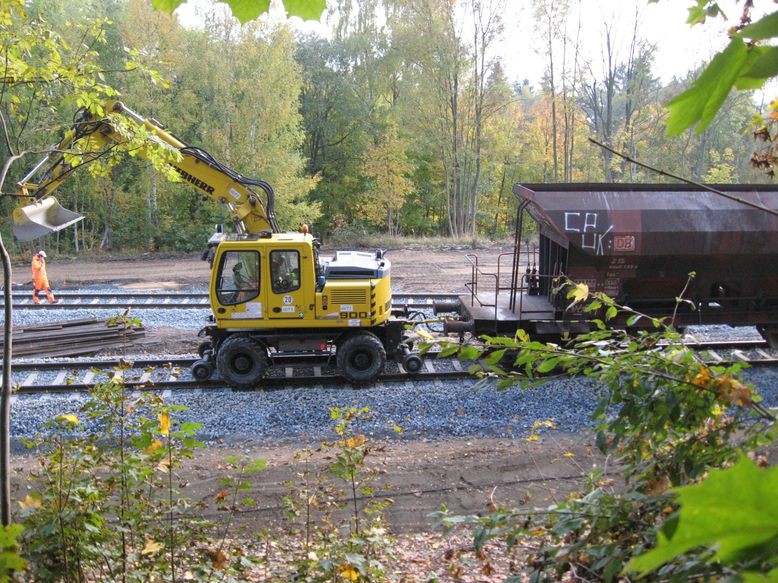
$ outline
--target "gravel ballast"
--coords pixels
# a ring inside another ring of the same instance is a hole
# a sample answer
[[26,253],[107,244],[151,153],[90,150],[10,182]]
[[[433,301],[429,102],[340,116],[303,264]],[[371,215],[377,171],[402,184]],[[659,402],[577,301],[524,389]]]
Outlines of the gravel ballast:
[[[297,442],[332,437],[331,407],[368,407],[373,413],[373,419],[361,429],[374,434],[427,439],[502,437],[527,437],[537,421],[553,420],[560,431],[577,433],[592,426],[591,417],[599,386],[591,380],[576,378],[550,381],[530,390],[514,388],[500,392],[493,387],[474,389],[475,380],[392,383],[378,383],[368,388],[354,388],[349,385],[243,392],[222,389],[182,390],[166,393],[168,403],[185,405],[189,410],[178,414],[180,419],[204,424],[199,437],[206,440],[252,440],[272,442]],[[41,430],[44,423],[63,413],[76,413],[89,395],[15,395],[11,407],[11,433],[14,440],[32,437]],[[134,308],[132,315],[141,319],[147,329],[170,327],[196,332],[206,323],[208,309],[150,309]],[[14,326],[22,326],[56,320],[112,317],[119,309],[90,309],[84,310],[15,310]],[[778,407],[778,371],[771,368],[747,370],[744,376],[758,387],[767,407]],[[694,330],[696,338],[704,339],[705,329]],[[756,333],[752,330],[740,330],[737,337]],[[720,326],[711,330],[718,336],[725,333]]]

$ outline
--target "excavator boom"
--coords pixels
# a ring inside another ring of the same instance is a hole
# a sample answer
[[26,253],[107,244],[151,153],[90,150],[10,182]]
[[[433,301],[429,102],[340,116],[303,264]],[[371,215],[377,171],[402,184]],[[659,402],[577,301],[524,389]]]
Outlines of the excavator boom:
[[[82,219],[80,214],[65,209],[52,194],[57,187],[77,168],[101,156],[111,148],[124,141],[124,134],[117,129],[111,115],[98,118],[85,108],[76,113],[73,125],[61,141],[51,147],[47,153],[17,185],[22,202],[13,212],[13,233],[19,241],[29,241],[64,228]],[[263,180],[246,177],[219,162],[203,149],[188,145],[176,137],[155,120],[144,118],[127,107],[121,101],[108,103],[106,110],[112,114],[124,116],[146,131],[149,139],[170,150],[171,154],[169,163],[176,171],[180,179],[215,201],[225,205],[230,214],[235,232],[242,235],[281,231],[274,216],[274,192],[270,184]],[[88,146],[87,152],[81,153],[81,163],[74,166],[65,156],[79,142]],[[147,157],[148,149],[141,147],[137,153],[142,157]]]

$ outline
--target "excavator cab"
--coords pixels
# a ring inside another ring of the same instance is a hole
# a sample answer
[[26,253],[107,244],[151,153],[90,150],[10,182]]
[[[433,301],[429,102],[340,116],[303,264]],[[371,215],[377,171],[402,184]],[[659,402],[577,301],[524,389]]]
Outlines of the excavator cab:
[[20,206],[13,210],[13,233],[18,241],[31,241],[62,229],[83,219],[82,215],[64,208],[55,197],[49,197],[24,206]]

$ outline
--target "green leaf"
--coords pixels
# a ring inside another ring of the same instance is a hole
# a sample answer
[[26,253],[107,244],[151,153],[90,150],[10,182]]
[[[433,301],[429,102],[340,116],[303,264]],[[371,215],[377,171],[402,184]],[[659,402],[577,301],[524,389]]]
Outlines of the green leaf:
[[688,14],[686,23],[691,25],[704,22],[705,18],[705,13],[704,9],[698,6],[695,6],[688,8]]
[[267,466],[267,461],[263,459],[259,459],[253,461],[246,465],[245,471],[248,473],[256,473],[265,470]]
[[778,579],[778,567],[765,574],[750,572],[742,572],[740,575],[744,583],[775,583]]
[[229,5],[234,16],[238,19],[241,24],[248,22],[257,18],[261,14],[268,11],[271,0],[225,0],[225,3]]
[[745,27],[738,33],[738,36],[755,40],[762,40],[778,36],[778,10],[763,17],[760,20]]
[[179,427],[179,431],[184,434],[188,435],[192,435],[196,433],[200,429],[202,429],[203,425],[202,423],[194,422],[183,422]]
[[555,369],[561,360],[561,357],[554,357],[543,361],[539,364],[537,368],[537,372],[543,374],[551,371]]
[[756,56],[740,38],[733,38],[726,49],[717,54],[689,89],[672,99],[668,104],[669,113],[666,129],[667,136],[675,136],[697,123],[696,133],[700,133],[710,124],[738,78],[748,70]]
[[[270,0],[221,0],[229,6],[233,15],[243,24],[255,19],[269,10]],[[288,14],[292,16],[297,16],[305,20],[318,20],[326,7],[326,0],[285,0],[284,5]],[[152,0],[153,8],[171,13],[187,0]]]
[[[765,79],[776,76],[778,76],[778,47],[772,46],[770,47],[762,47],[761,53],[754,61],[750,69],[745,73],[745,77],[760,80],[763,84]],[[739,81],[738,88],[742,88]]]
[[446,345],[442,345],[438,357],[443,358],[451,357],[459,351],[459,345],[454,343]]
[[463,345],[459,351],[458,358],[463,361],[467,361],[474,360],[480,357],[482,353],[482,351],[476,347],[471,345]]
[[187,0],[152,0],[152,6],[156,9],[162,10],[171,13],[179,6]]
[[468,374],[472,375],[473,376],[483,373],[483,367],[478,364],[471,364],[467,369]]
[[305,20],[319,20],[326,6],[326,0],[284,0],[284,5],[290,15],[298,16]]
[[19,524],[10,524],[6,526],[0,525],[0,547],[4,548],[16,546],[18,538],[24,530],[23,526]]
[[632,326],[639,320],[643,317],[641,314],[636,314],[634,315],[629,317],[626,322],[627,326]]
[[680,509],[677,529],[670,537],[660,532],[657,548],[632,560],[626,569],[646,574],[682,553],[701,546],[715,548],[712,560],[725,562],[737,556],[740,552],[778,537],[778,497],[774,496],[778,489],[778,466],[760,470],[749,458],[742,457],[732,468],[711,471],[709,477],[701,483],[674,489],[679,498]]
[[485,363],[490,364],[498,364],[504,356],[507,349],[503,348],[503,349],[496,350],[490,353],[483,359]]

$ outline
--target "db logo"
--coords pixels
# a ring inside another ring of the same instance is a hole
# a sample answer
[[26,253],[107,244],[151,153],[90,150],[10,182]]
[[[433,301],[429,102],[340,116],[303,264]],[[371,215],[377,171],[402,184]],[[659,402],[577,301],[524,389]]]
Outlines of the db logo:
[[636,240],[634,235],[619,235],[614,237],[614,250],[623,252],[636,250]]

